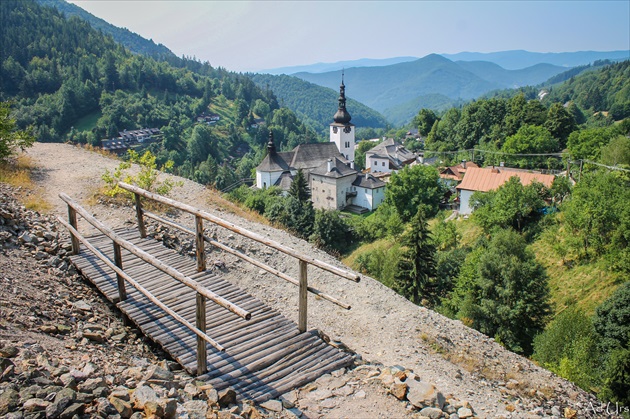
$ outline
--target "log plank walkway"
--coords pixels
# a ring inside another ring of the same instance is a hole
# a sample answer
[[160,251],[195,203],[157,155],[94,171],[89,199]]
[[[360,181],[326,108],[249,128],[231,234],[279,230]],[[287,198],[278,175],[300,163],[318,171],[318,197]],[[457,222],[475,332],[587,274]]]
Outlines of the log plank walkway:
[[[137,230],[117,229],[115,233],[196,281],[201,285],[251,312],[251,320],[246,320],[210,301],[206,302],[206,333],[226,349],[224,353],[207,344],[208,372],[197,379],[206,381],[219,391],[230,386],[236,391],[238,398],[260,402],[273,398],[316,379],[322,375],[351,364],[352,357],[327,344],[314,332],[300,333],[297,325],[249,294],[221,278],[221,273],[213,270],[197,272],[195,260],[164,247],[161,243],[149,238],[141,239]],[[71,259],[76,268],[140,328],[143,333],[159,345],[192,375],[197,371],[197,337],[192,331],[173,319],[133,287],[128,287],[126,301],[119,302],[116,274],[89,251],[83,249]],[[154,267],[141,261],[123,248],[122,258],[124,270],[163,303],[193,324],[195,320],[195,291]],[[88,238],[91,243],[112,260],[114,255],[111,239],[100,234]]]

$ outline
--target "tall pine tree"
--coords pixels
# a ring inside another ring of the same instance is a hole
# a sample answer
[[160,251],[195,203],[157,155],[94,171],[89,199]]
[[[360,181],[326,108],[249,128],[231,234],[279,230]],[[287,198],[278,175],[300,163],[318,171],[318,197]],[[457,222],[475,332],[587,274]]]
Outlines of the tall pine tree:
[[425,299],[431,304],[435,303],[436,252],[436,248],[430,235],[423,207],[421,205],[411,222],[412,228],[402,237],[402,243],[405,249],[397,266],[397,271],[394,276],[396,291],[418,305]]
[[308,182],[302,170],[303,169],[298,169],[297,173],[293,180],[289,189],[289,194],[298,199],[302,204],[310,199],[310,192]]

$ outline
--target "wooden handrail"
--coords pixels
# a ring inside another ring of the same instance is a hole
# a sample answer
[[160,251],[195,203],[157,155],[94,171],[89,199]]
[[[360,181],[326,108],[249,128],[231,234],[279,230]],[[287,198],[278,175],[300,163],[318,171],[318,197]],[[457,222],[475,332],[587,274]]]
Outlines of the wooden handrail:
[[138,248],[128,241],[123,239],[89,214],[89,213],[65,193],[62,193],[58,196],[71,207],[87,221],[93,226],[122,247],[131,253],[182,283],[195,291],[199,294],[211,300],[217,304],[225,308],[247,320],[251,319],[251,313],[241,308],[202,286],[192,279],[173,268],[165,264],[158,259],[146,252]]
[[125,280],[156,305],[186,327],[195,333],[199,337],[220,351],[225,351],[225,348],[189,322],[160,301],[131,277],[121,269],[116,266],[107,256],[103,254],[86,239],[73,227],[59,216],[58,221],[68,229],[72,237],[79,241],[84,245],[98,258],[110,268],[119,276]]
[[360,276],[327,263],[313,258],[275,241],[268,239],[261,235],[249,231],[204,211],[183,203],[162,196],[123,182],[119,182],[118,186],[137,195],[162,203],[200,217],[229,230],[263,244],[295,258],[341,277],[360,283]]
[[[250,257],[228,246],[206,236],[204,236],[204,240],[212,245],[260,268],[286,281],[299,286],[299,281],[284,273],[264,263]],[[181,225],[170,221],[151,212],[144,210],[143,214],[147,217],[191,235],[195,235],[196,232]],[[351,306],[313,287],[308,286],[307,290],[313,294],[319,297],[335,304],[347,310],[351,310]]]

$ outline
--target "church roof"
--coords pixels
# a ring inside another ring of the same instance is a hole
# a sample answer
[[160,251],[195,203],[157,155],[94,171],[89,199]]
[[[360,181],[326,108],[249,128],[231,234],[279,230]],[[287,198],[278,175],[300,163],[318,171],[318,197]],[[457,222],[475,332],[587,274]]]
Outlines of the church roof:
[[289,167],[285,160],[283,155],[288,153],[273,153],[271,154],[267,154],[257,168],[257,170],[265,172],[270,172],[285,171],[289,170]]
[[311,171],[311,175],[316,175],[334,178],[339,178],[358,173],[358,171],[352,168],[345,162],[336,157],[332,157],[332,169],[328,171],[328,160],[315,169]]
[[280,187],[281,190],[288,191],[290,188],[291,184],[293,180],[293,177],[289,171],[285,172],[283,172],[274,185]]
[[377,189],[375,188],[385,187],[385,182],[379,179],[377,179],[372,175],[368,173],[363,174],[359,174],[356,179],[353,183],[353,187],[354,186],[371,189]]
[[328,160],[335,157],[341,159],[345,164],[349,163],[340,153],[335,143],[329,142],[325,143],[319,143],[301,144],[294,148],[292,158],[290,161],[290,167],[295,170],[300,169],[312,169],[317,167]]

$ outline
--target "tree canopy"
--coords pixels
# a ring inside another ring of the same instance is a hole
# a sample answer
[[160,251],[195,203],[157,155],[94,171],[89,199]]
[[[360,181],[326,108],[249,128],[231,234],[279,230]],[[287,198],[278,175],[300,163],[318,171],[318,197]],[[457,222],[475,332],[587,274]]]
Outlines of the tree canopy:
[[385,202],[394,207],[403,221],[409,221],[415,213],[416,214],[420,206],[424,206],[426,215],[430,217],[436,214],[438,210],[440,200],[443,195],[443,187],[439,180],[439,174],[436,168],[430,166],[418,165],[413,166],[406,166],[397,173],[393,173],[386,189],[385,194]]

